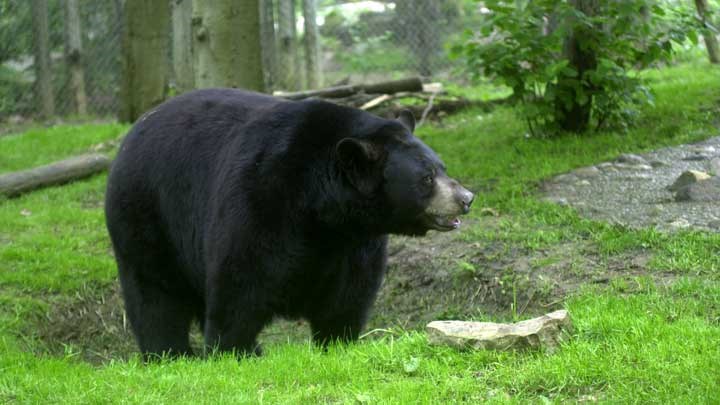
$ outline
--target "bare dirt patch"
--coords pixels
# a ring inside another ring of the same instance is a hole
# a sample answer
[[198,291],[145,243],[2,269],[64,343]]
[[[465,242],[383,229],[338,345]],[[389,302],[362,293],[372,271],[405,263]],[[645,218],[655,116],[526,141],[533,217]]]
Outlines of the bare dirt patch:
[[[412,329],[422,328],[429,321],[440,319],[499,319],[526,318],[561,308],[566,297],[585,284],[608,284],[618,279],[628,279],[649,274],[645,266],[649,258],[644,252],[632,252],[621,256],[604,258],[586,241],[566,242],[541,251],[530,251],[498,242],[488,243],[466,242],[461,232],[433,233],[423,238],[395,237],[391,240],[388,273],[368,325],[368,330],[393,328]],[[69,349],[91,363],[102,363],[111,359],[126,358],[138,351],[125,317],[118,283],[108,287],[90,286],[73,296],[53,299],[45,318],[33,323],[33,334],[40,339],[42,352],[60,355],[66,354]],[[306,341],[311,336],[306,322],[278,320],[265,330],[259,340],[264,344]],[[499,218],[485,216],[477,226],[494,227]],[[656,281],[667,282],[673,275],[652,273]],[[202,334],[196,329],[192,337],[196,347],[200,347]]]

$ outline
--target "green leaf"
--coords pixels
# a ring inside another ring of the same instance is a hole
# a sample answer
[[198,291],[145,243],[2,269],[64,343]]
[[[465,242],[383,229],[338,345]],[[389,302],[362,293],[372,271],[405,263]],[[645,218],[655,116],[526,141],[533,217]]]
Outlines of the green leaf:
[[414,373],[418,370],[420,363],[419,359],[415,357],[411,357],[410,359],[403,364],[403,366],[405,373],[409,374],[413,374]]

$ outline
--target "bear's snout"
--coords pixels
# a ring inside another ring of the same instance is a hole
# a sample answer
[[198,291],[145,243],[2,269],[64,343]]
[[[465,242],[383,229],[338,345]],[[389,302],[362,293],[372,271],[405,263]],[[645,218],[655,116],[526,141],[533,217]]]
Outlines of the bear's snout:
[[473,193],[466,189],[456,180],[445,176],[435,178],[435,190],[427,210],[428,213],[436,215],[459,215],[468,213],[474,197]]
[[456,197],[463,209],[463,213],[466,214],[469,212],[471,206],[474,199],[474,194],[468,190],[463,187],[463,186],[456,182],[457,184]]

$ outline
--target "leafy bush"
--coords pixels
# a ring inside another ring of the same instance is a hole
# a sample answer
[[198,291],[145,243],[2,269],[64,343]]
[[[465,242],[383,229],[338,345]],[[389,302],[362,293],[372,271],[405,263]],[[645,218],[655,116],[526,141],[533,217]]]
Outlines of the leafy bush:
[[576,0],[574,6],[568,2],[552,0],[519,0],[515,1],[485,0],[484,5],[486,16],[478,32],[468,32],[464,43],[453,47],[453,54],[464,56],[472,74],[476,77],[484,76],[497,78],[513,89],[513,100],[520,105],[519,111],[533,135],[552,134],[560,130],[584,131],[592,124],[597,128],[628,125],[635,113],[635,106],[643,102],[652,102],[651,94],[633,70],[670,58],[674,45],[683,43],[688,38],[697,43],[692,13],[690,8],[657,3],[651,0],[618,0],[614,1]]

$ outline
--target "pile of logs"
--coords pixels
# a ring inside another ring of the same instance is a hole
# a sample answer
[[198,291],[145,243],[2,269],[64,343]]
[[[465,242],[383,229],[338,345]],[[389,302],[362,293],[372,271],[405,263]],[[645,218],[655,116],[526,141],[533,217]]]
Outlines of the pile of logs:
[[[471,100],[465,98],[449,95],[445,92],[441,83],[433,83],[423,84],[419,77],[412,77],[403,79],[370,84],[342,85],[322,89],[297,92],[277,92],[273,95],[293,100],[299,100],[309,98],[317,98],[348,106],[370,111],[378,115],[390,118],[396,116],[399,111],[405,109],[412,111],[421,124],[430,116],[436,117],[454,113],[467,107],[479,107],[485,109],[489,109],[494,105],[505,102],[505,99],[491,102]],[[411,103],[406,103],[410,98],[418,101]]]
[[[419,77],[402,79],[371,84],[341,85],[328,88],[289,93],[277,92],[276,96],[292,100],[315,98],[323,99],[339,104],[366,110],[383,117],[395,118],[401,110],[406,109],[412,111],[418,121],[416,127],[421,125],[430,117],[438,117],[456,112],[468,107],[479,107],[487,110],[493,106],[507,101],[507,99],[492,101],[478,101],[447,95],[440,83],[423,84]],[[110,166],[110,160],[105,156],[98,153],[75,157],[48,165],[24,171],[0,175],[0,196],[13,197],[38,188],[60,184],[83,178],[105,170]],[[417,101],[408,103],[412,98]]]

